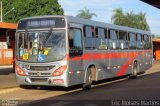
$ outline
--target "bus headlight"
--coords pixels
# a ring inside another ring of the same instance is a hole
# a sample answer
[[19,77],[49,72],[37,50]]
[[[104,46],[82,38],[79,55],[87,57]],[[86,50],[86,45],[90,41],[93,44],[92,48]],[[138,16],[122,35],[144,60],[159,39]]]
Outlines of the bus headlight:
[[53,72],[52,76],[60,76],[64,73],[67,68],[67,65],[63,65],[65,66],[62,66],[57,69]]
[[22,68],[17,65],[15,67],[15,71],[18,75],[25,76],[26,75],[24,71],[23,72]]

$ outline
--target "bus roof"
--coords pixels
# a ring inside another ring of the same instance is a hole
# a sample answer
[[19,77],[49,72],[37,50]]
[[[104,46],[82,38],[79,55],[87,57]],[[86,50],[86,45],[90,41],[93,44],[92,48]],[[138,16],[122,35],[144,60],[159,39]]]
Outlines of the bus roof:
[[91,25],[99,27],[103,27],[106,28],[106,27],[111,29],[115,29],[124,31],[133,32],[147,34],[151,34],[151,32],[150,31],[146,31],[138,29],[128,27],[124,26],[120,26],[118,25],[112,24],[101,22],[90,20],[89,21],[86,19],[79,18],[71,16],[67,16],[68,21],[72,23],[72,22],[75,23],[83,24],[87,25]]
[[71,16],[61,15],[48,15],[44,16],[37,16],[20,19],[23,20],[38,18],[45,18],[58,17],[62,17],[66,18],[68,22],[73,23],[82,24],[94,26],[107,28],[119,30],[131,32],[142,33],[142,34],[146,34],[150,35],[151,33],[152,32],[148,31],[137,29],[124,26],[120,26],[118,25],[112,24],[101,22],[90,20],[85,19]]

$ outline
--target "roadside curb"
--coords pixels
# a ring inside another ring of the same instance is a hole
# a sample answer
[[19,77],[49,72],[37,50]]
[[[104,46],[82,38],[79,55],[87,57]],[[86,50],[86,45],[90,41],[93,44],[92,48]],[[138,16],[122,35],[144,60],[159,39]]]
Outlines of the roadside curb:
[[22,89],[19,87],[14,87],[12,88],[8,88],[0,89],[0,94],[3,94],[15,91]]
[[1,65],[0,64],[0,69],[11,68],[13,68],[13,65],[3,65],[5,66]]

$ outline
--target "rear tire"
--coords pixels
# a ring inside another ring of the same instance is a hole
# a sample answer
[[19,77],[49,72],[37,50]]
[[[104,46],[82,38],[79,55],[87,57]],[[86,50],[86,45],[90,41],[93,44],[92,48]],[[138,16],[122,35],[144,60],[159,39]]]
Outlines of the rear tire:
[[134,79],[137,78],[138,72],[139,71],[138,64],[137,62],[134,62],[132,69],[132,73],[129,77],[130,79]]
[[83,90],[90,90],[91,89],[92,81],[92,75],[90,67],[87,72],[85,84],[84,82],[83,86]]

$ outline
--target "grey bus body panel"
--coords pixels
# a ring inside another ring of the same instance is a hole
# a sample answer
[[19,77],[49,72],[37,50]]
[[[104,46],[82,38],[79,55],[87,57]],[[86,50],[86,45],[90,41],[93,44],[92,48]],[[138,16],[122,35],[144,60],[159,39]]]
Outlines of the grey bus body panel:
[[[71,58],[69,56],[66,61],[63,60],[55,62],[45,63],[31,63],[16,61],[16,65],[20,66],[27,75],[25,76],[21,76],[17,74],[16,75],[17,83],[20,85],[36,85],[57,86],[61,86],[68,87],[68,86],[80,84],[85,83],[87,71],[90,66],[95,66],[96,70],[96,81],[111,78],[119,76],[117,74],[120,70],[124,72],[123,76],[124,75],[128,75],[131,74],[132,70],[132,66],[134,61],[137,61],[139,66],[139,71],[142,72],[151,67],[152,65],[152,50],[147,50],[149,51],[143,50],[108,50],[110,49],[102,50],[96,50],[98,49],[90,50],[86,50],[83,46],[83,51],[82,55]],[[83,33],[84,33],[83,29],[84,25],[87,25],[96,27],[96,26],[108,29],[114,29],[119,30],[144,34],[151,35],[151,33],[147,31],[140,30],[121,26],[115,25],[99,22],[93,21],[89,21],[85,19],[81,19],[70,16],[43,16],[45,17],[40,17],[38,18],[53,17],[64,17],[66,21],[66,27],[64,28],[66,31],[66,38],[68,38],[68,32],[69,28],[77,28],[81,29],[82,33],[82,38],[83,44],[84,46],[84,37]],[[26,64],[30,66],[56,66],[47,71],[40,71],[38,70],[34,71],[30,71],[26,68],[24,67]],[[64,64],[65,61],[66,63],[68,67],[64,74],[61,76],[52,76],[52,74],[56,69]],[[127,54],[133,52],[133,53],[138,53],[138,54],[131,62],[127,62],[131,59],[131,57],[123,56],[119,56],[124,58],[122,58],[110,57],[111,54],[119,55],[120,52],[123,55]],[[53,81],[55,79],[63,79],[64,83],[55,84]],[[68,45],[69,45],[68,39],[66,39],[66,55],[70,54],[69,53],[69,49]],[[97,54],[102,54],[108,55],[108,58],[104,57],[99,57],[95,55]],[[34,73],[43,74],[41,75],[34,76]],[[86,54],[89,54],[86,56],[95,56],[97,57],[85,57]],[[28,19],[33,19],[31,18],[25,18],[25,20]],[[125,70],[123,70],[123,67],[125,67]],[[127,64],[126,66],[124,65]],[[28,74],[33,74],[31,75]]]

